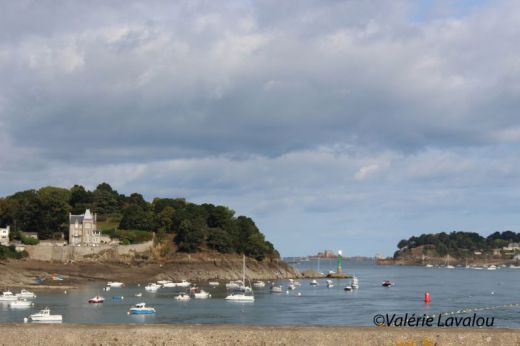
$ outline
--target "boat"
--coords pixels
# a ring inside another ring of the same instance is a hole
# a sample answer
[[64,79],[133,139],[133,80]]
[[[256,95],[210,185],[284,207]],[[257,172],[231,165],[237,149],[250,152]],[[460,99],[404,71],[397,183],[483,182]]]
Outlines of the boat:
[[392,283],[392,282],[388,280],[384,280],[382,284],[383,287],[390,287],[394,285],[394,283]]
[[40,322],[61,322],[62,320],[62,315],[51,315],[50,310],[51,309],[45,308],[37,313],[30,315],[29,318],[31,321]]
[[31,299],[36,298],[36,295],[32,292],[28,291],[24,289],[23,288],[20,292],[15,295],[20,298],[27,298]]
[[253,287],[258,288],[264,288],[265,286],[265,282],[261,281],[257,281],[253,283]]
[[243,255],[243,264],[242,283],[244,284],[241,288],[240,291],[235,291],[233,292],[229,295],[225,297],[225,300],[232,301],[253,302],[254,302],[255,299],[251,287],[245,286],[245,259],[245,255]]
[[354,288],[350,285],[348,285],[344,287],[344,290],[347,291],[352,291],[353,289]]
[[174,298],[175,300],[184,301],[190,300],[190,296],[187,294],[183,292],[180,293]]
[[4,291],[0,297],[0,301],[15,301],[19,298],[10,291]]
[[293,284],[289,284],[291,285],[288,285],[288,290],[295,290],[296,288],[297,287]]
[[158,286],[159,285],[163,285],[164,286],[165,284],[172,283],[172,281],[170,280],[161,280],[157,281]]
[[448,269],[454,269],[455,267],[449,264],[449,261],[450,257],[448,253],[446,260],[446,263],[445,268]]
[[146,307],[146,305],[143,301],[143,303],[138,303],[134,305],[134,306],[130,308],[129,313],[134,315],[141,314],[153,314],[156,312],[154,308],[150,307]]
[[208,282],[209,286],[214,287],[219,286],[219,282],[217,281],[210,281]]
[[433,265],[431,264],[426,264],[425,267],[428,268],[433,268]]
[[104,303],[104,297],[98,295],[88,300],[88,303],[95,304]]
[[294,281],[293,284],[298,287],[302,285],[301,284],[299,281]]
[[272,287],[271,285],[270,292],[273,293],[283,293],[283,289],[282,286],[278,285],[278,286],[273,285]]
[[145,286],[145,290],[148,291],[152,292],[156,292],[161,286],[154,283],[149,283],[149,284]]
[[200,292],[196,292],[193,294],[195,299],[204,299],[211,298],[211,294],[203,290],[200,290]]
[[180,283],[176,283],[176,286],[179,287],[188,287],[192,284],[186,280],[182,280]]
[[510,266],[509,264],[509,268],[514,269],[520,269],[520,266],[515,265],[511,264]]
[[123,285],[123,283],[121,282],[108,282],[107,285],[108,287],[115,288],[122,287]]
[[313,279],[310,283],[311,286],[317,286],[320,284],[316,281],[318,280]]
[[488,267],[487,270],[495,270],[498,268],[494,265],[492,265]]
[[116,296],[112,296],[112,300],[115,301],[120,301],[124,300],[124,296],[114,295]]
[[359,287],[359,281],[357,277],[355,276],[353,276],[351,284],[351,287],[354,289],[358,289]]
[[142,297],[142,293],[140,292],[138,293],[137,294],[136,292],[135,297]]
[[170,281],[171,282],[167,282],[163,284],[162,283],[162,287],[167,288],[173,288],[177,287],[177,283],[172,282]]
[[235,290],[239,289],[244,286],[244,283],[242,281],[238,280],[234,281],[231,281],[225,285],[227,290]]
[[326,283],[327,288],[333,288],[334,286],[333,281],[331,280],[326,280],[327,284]]
[[19,299],[8,304],[12,308],[28,308],[32,306],[34,304],[31,302],[24,298],[19,298]]

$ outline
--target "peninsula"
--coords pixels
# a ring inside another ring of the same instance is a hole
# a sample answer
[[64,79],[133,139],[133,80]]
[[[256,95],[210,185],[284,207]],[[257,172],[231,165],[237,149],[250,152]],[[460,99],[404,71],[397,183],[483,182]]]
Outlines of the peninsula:
[[299,277],[300,273],[282,261],[278,252],[259,230],[252,219],[245,216],[235,216],[234,211],[225,206],[191,203],[182,198],[156,198],[150,203],[138,192],[128,196],[119,193],[106,183],[102,183],[92,192],[77,184],[70,189],[52,187],[23,191],[0,199],[0,269],[3,273],[0,286],[10,286],[36,284],[53,286],[76,285],[90,281],[120,280],[127,282],[140,282],[165,278],[199,280],[219,279],[224,280],[238,279],[241,275],[241,255],[247,256],[247,276],[251,279],[269,279]]

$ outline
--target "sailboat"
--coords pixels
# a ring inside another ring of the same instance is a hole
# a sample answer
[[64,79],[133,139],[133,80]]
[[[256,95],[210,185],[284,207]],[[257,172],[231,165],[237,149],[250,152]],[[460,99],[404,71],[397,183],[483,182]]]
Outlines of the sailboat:
[[446,264],[446,268],[449,269],[454,269],[454,266],[450,265],[449,262],[449,254],[447,255]]
[[244,290],[236,291],[225,297],[225,300],[234,301],[250,302],[254,302],[254,297],[253,292],[251,287],[249,287],[245,286],[245,255],[243,255],[243,274],[242,281],[244,284],[245,289]]

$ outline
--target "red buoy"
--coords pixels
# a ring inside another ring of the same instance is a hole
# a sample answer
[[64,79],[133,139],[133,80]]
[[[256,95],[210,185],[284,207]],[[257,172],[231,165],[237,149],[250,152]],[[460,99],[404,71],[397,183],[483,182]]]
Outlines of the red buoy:
[[431,300],[429,292],[425,292],[424,297],[424,302],[427,304],[429,304]]

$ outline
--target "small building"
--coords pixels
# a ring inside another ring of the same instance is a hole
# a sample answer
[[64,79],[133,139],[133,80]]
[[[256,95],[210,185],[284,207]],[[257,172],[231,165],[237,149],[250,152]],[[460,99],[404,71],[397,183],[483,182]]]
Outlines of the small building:
[[97,218],[96,214],[92,214],[89,209],[86,209],[85,213],[80,215],[75,215],[69,214],[69,245],[76,246],[98,246],[101,241],[101,232],[97,228]]
[[508,246],[504,247],[503,249],[506,251],[515,251],[520,250],[520,243],[512,242],[513,243],[509,243]]
[[10,227],[9,225],[5,228],[0,228],[0,245],[7,246],[8,246],[10,241],[9,238],[10,231]]

